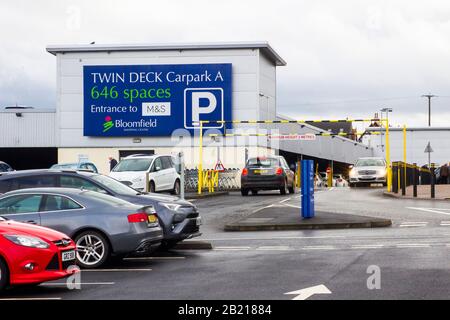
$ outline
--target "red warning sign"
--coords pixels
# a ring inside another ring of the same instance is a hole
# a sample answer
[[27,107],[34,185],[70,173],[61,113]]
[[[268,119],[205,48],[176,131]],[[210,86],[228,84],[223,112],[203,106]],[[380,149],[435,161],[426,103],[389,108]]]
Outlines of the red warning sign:
[[216,163],[215,168],[214,170],[217,171],[221,172],[225,171],[225,168],[220,160]]

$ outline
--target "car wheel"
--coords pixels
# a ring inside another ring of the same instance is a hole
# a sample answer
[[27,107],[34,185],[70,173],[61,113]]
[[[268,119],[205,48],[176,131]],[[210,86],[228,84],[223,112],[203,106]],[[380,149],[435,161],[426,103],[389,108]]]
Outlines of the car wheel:
[[244,196],[248,196],[249,190],[244,188],[241,188],[241,195]]
[[3,260],[0,259],[0,292],[2,292],[9,284],[9,272],[8,268],[6,264]]
[[252,195],[256,196],[258,194],[258,190],[253,190],[251,191]]
[[76,259],[77,257],[77,263],[80,267],[90,269],[99,267],[105,263],[110,256],[110,246],[108,241],[103,235],[98,232],[94,231],[86,231],[76,236],[74,240],[76,244],[77,248]]
[[289,190],[288,189],[288,185],[286,180],[284,184],[280,189],[280,193],[281,195],[285,195],[287,194]]
[[175,182],[173,190],[171,192],[172,195],[180,195],[180,181],[177,179]]
[[155,193],[156,189],[155,191],[155,183],[152,181],[150,181],[149,186],[149,192],[151,193]]

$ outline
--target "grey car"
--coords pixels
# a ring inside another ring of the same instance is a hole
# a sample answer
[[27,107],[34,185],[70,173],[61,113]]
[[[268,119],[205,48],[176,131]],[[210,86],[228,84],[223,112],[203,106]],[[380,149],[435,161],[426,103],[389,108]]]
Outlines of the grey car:
[[159,245],[163,238],[163,233],[153,207],[136,205],[120,199],[93,191],[67,188],[37,188],[18,190],[6,193],[0,197],[0,216],[13,220],[48,227],[69,235],[75,242],[77,246],[77,263],[83,268],[96,268],[102,265],[111,257],[122,257],[134,252],[145,252],[155,245]]

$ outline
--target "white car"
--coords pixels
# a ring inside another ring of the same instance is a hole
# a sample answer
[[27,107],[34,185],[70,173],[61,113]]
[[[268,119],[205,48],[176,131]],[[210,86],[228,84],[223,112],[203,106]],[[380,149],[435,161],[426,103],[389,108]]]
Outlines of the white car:
[[[150,156],[140,155],[131,155],[121,160],[114,168],[109,175],[127,185],[139,191],[159,192],[168,191],[173,194],[178,195],[180,194],[180,176],[176,168],[176,161],[174,157],[170,155],[154,155]],[[146,176],[148,173],[148,185],[146,189]]]
[[383,158],[371,157],[367,157],[363,158],[359,158],[356,162],[354,166],[350,166],[351,169],[349,174],[350,180],[350,188],[358,185],[369,185],[372,183],[381,183],[385,186],[387,182],[387,166],[386,162]]

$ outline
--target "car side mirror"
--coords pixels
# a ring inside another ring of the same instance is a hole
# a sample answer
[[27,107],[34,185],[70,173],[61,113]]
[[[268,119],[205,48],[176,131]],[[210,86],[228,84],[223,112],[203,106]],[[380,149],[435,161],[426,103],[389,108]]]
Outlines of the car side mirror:
[[154,171],[157,172],[161,170],[161,167],[157,166],[156,166]]

